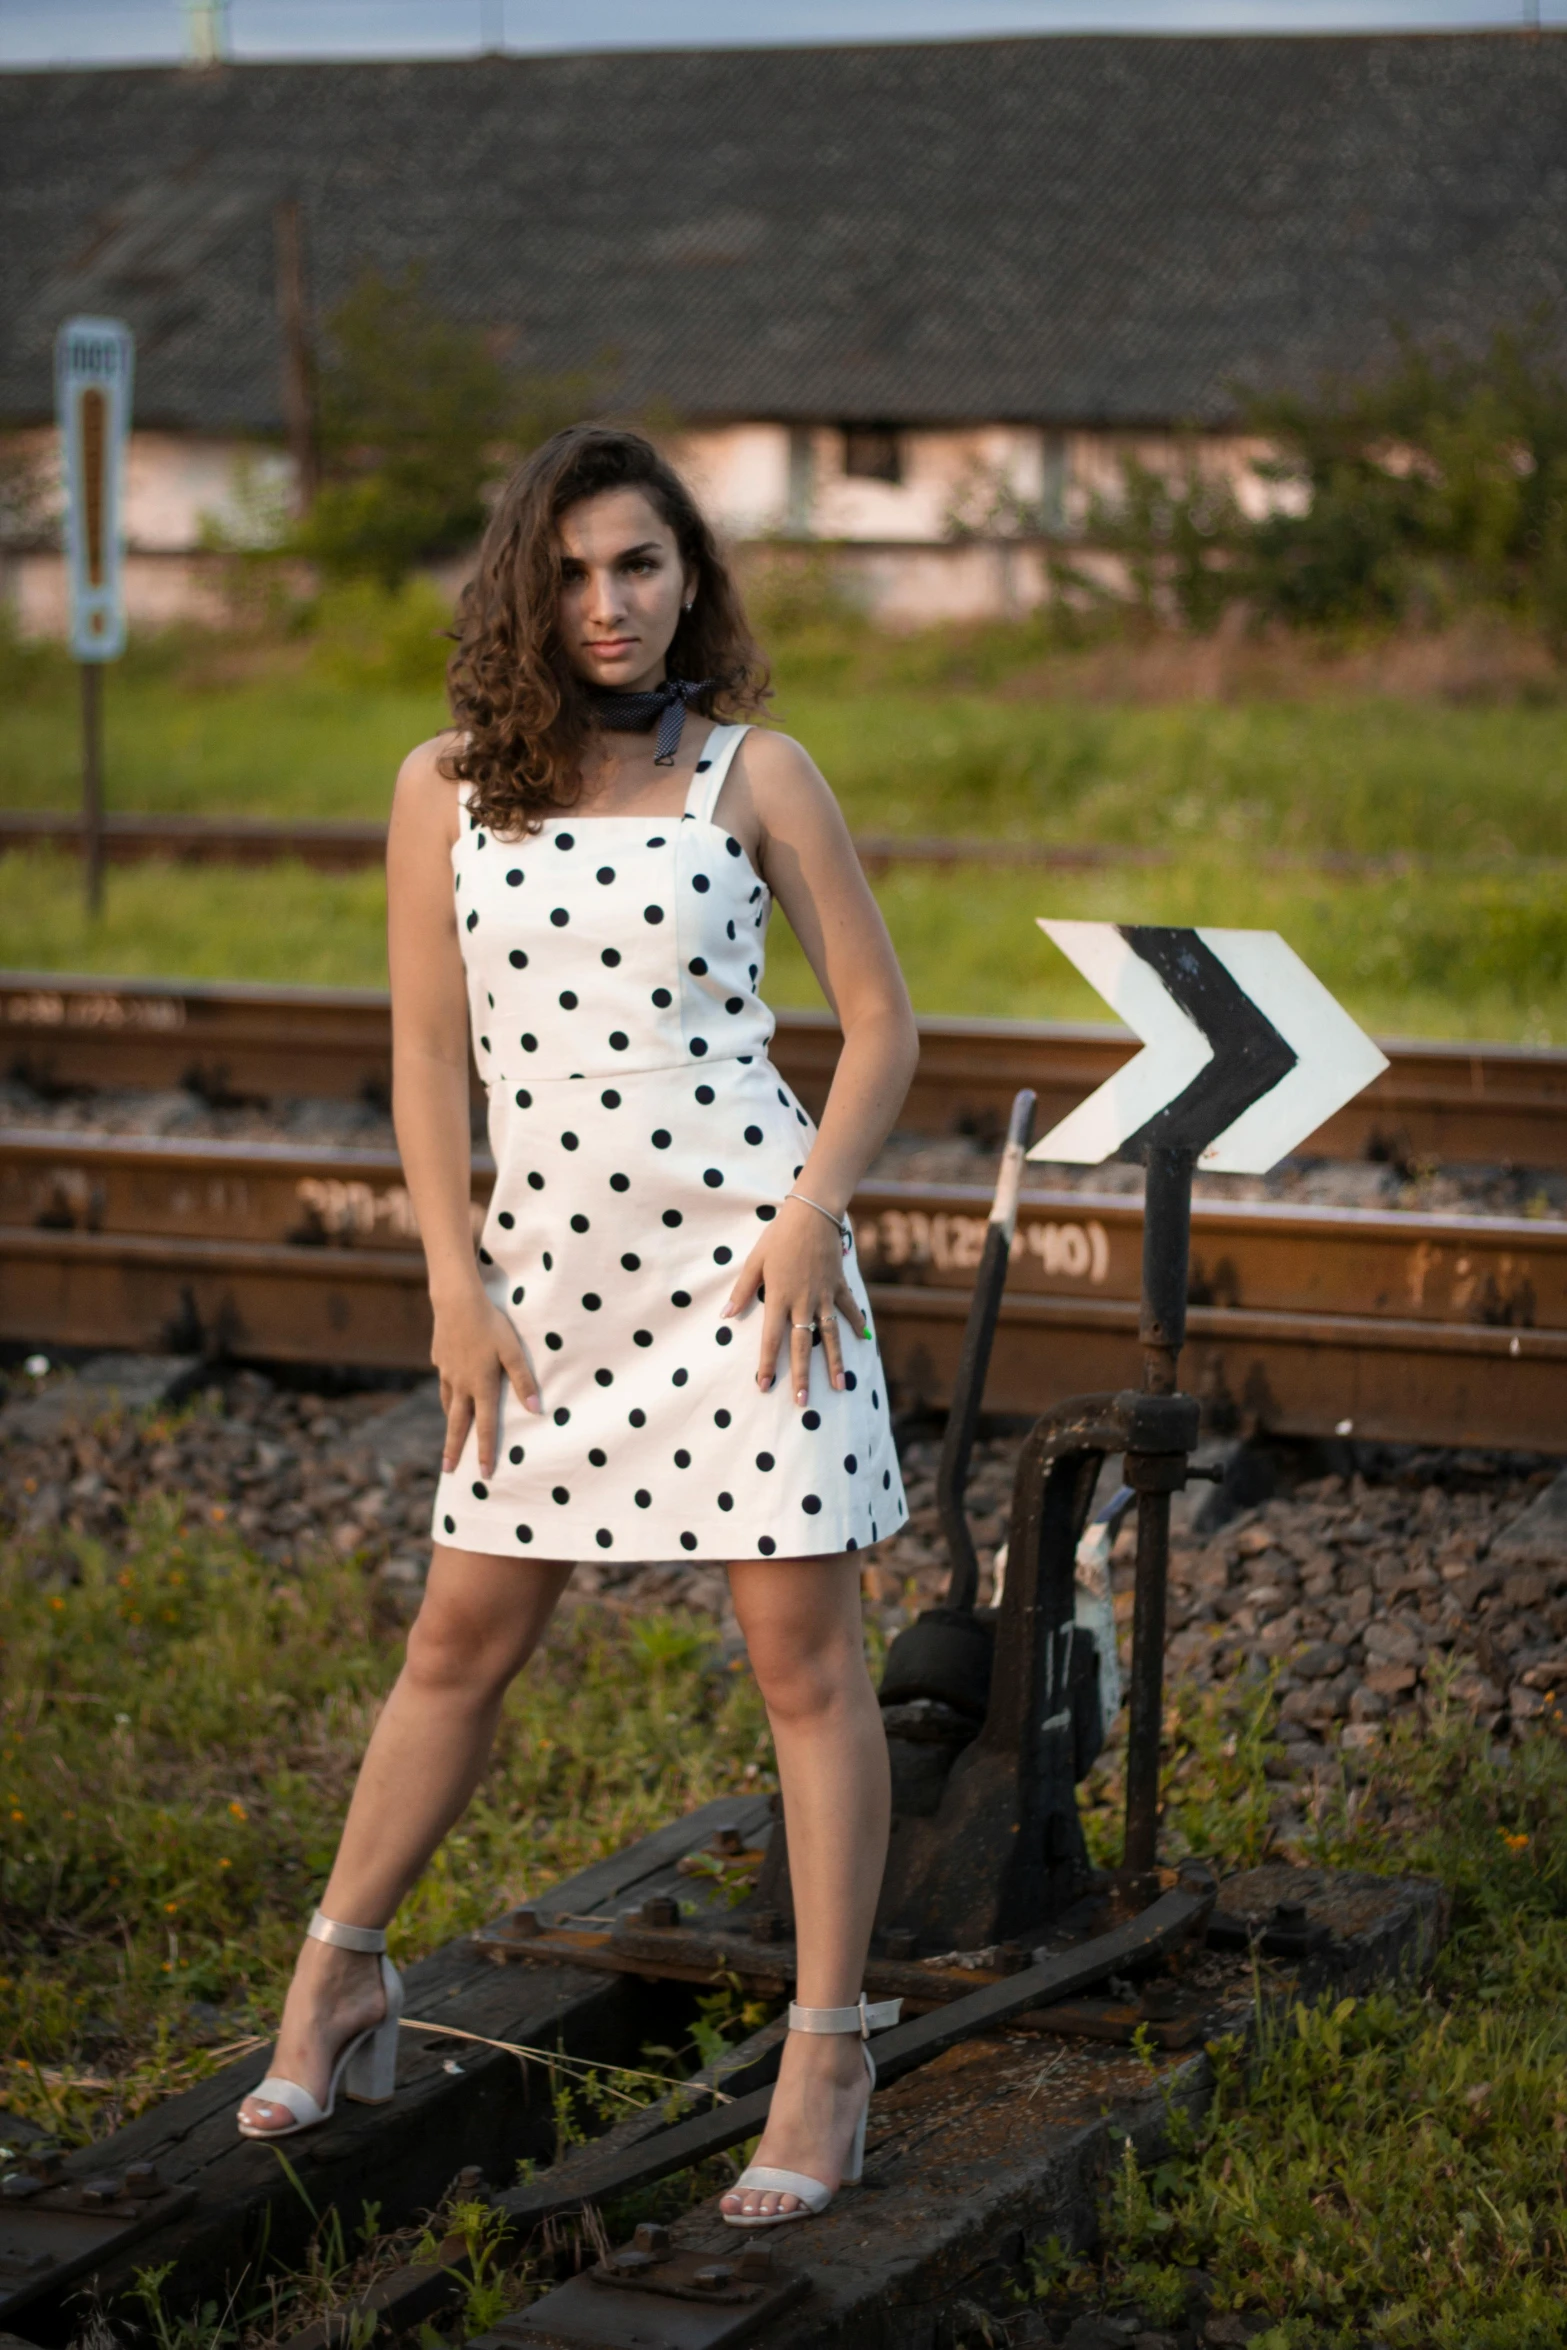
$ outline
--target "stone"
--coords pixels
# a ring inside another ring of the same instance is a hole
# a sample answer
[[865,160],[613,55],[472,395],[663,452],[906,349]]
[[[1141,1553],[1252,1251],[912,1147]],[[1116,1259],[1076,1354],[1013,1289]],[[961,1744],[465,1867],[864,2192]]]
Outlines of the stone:
[[1378,1695],[1391,1698],[1413,1689],[1418,1678],[1414,1665],[1383,1663],[1372,1666],[1366,1673],[1363,1686]]
[[439,1465],[447,1420],[440,1403],[438,1381],[425,1380],[377,1414],[364,1428],[363,1437],[377,1463],[393,1471],[403,1466],[436,1469]]
[[1510,1558],[1531,1557],[1567,1564],[1567,1469],[1563,1469],[1526,1509],[1499,1532],[1491,1546],[1492,1557]]
[[1486,1675],[1477,1671],[1459,1673],[1452,1685],[1453,1696],[1474,1713],[1499,1711],[1504,1702],[1502,1692]]
[[1514,1721],[1528,1721],[1537,1719],[1550,1709],[1548,1700],[1542,1693],[1528,1688],[1520,1683],[1514,1686],[1508,1696],[1508,1707]]
[[1344,1725],[1340,1733],[1339,1743],[1344,1750],[1352,1752],[1363,1752],[1374,1748],[1379,1742],[1383,1734],[1383,1726],[1375,1720],[1351,1721]]
[[1417,1665],[1425,1661],[1426,1643],[1406,1621],[1393,1617],[1384,1617],[1368,1623],[1363,1636],[1366,1655],[1380,1664]]
[[1293,1670],[1302,1680],[1328,1680],[1337,1675],[1345,1664],[1346,1652],[1343,1647],[1329,1640],[1318,1640],[1309,1644],[1293,1661]]
[[195,1384],[202,1367],[195,1357],[108,1353],[89,1358],[73,1375],[60,1378],[36,1394],[21,1397],[0,1411],[0,1437],[31,1442],[50,1441],[72,1427],[86,1428],[105,1413],[115,1409],[137,1412],[185,1396]]
[[1536,1608],[1543,1605],[1548,1595],[1547,1575],[1536,1569],[1508,1574],[1502,1586],[1503,1599],[1508,1605],[1522,1609]]
[[1386,1718],[1390,1710],[1387,1696],[1362,1683],[1351,1694],[1347,1705],[1353,1722],[1380,1722]]

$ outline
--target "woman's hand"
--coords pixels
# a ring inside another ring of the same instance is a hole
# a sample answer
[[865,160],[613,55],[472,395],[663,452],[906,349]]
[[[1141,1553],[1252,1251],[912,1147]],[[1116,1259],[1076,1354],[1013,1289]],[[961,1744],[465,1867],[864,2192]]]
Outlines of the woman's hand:
[[807,1404],[814,1325],[820,1332],[832,1387],[842,1389],[845,1383],[837,1315],[840,1311],[857,1337],[869,1336],[857,1302],[843,1275],[843,1255],[839,1233],[825,1216],[799,1198],[787,1199],[740,1271],[724,1311],[725,1319],[738,1314],[760,1293],[764,1299],[764,1316],[757,1374],[757,1385],[766,1392],[774,1383],[780,1351],[787,1337],[788,1369],[797,1405]]
[[446,1473],[455,1468],[471,1423],[477,1420],[477,1450],[481,1476],[491,1476],[496,1462],[500,1388],[504,1378],[525,1410],[543,1412],[537,1382],[518,1335],[505,1315],[477,1284],[455,1301],[436,1305],[431,1357],[439,1375],[441,1402],[448,1418],[441,1465]]

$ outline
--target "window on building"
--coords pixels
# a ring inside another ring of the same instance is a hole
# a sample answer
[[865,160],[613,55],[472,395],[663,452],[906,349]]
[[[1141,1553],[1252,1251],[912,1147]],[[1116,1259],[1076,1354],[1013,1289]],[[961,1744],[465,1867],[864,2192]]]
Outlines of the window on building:
[[843,428],[843,470],[846,477],[875,480],[896,484],[903,480],[901,434],[894,425],[850,425]]

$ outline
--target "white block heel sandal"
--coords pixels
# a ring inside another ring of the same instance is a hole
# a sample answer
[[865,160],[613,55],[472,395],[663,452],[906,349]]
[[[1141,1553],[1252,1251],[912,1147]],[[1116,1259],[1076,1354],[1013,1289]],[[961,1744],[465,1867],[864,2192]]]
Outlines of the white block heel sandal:
[[[858,2033],[869,2080],[866,2107],[859,2117],[842,2183],[857,2184],[862,2175],[869,2102],[876,2080],[876,2067],[868,2044],[870,2033],[896,2025],[901,2011],[901,1998],[870,2005],[862,1993],[856,2005],[821,2009],[790,2004],[787,2021],[791,2030],[832,2034]],[[834,2191],[805,2174],[766,2165],[754,2165],[746,2169],[729,2192],[768,2191],[796,2196],[798,2209],[750,2215],[722,2212],[725,2223],[738,2228],[765,2228],[822,2214],[833,2199]]]
[[346,2098],[369,2104],[386,2102],[394,2095],[402,1990],[401,1979],[386,1954],[385,1931],[339,1923],[316,1911],[306,1929],[308,1937],[380,1958],[380,1974],[386,2005],[382,2019],[356,2034],[340,2052],[332,2069],[324,2106],[300,2085],[277,2075],[266,2076],[248,2096],[286,2109],[294,2117],[288,2124],[267,2128],[238,2117],[239,2133],[254,2140],[280,2139],[316,2126],[333,2117],[340,2086]]

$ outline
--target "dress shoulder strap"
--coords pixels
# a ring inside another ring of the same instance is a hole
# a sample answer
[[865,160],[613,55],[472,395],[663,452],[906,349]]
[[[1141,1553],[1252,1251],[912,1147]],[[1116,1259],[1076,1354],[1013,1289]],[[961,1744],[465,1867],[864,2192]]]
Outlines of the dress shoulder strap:
[[750,726],[743,724],[716,725],[704,746],[702,757],[698,760],[689,790],[684,815],[708,823],[713,822],[718,798],[735,752]]

